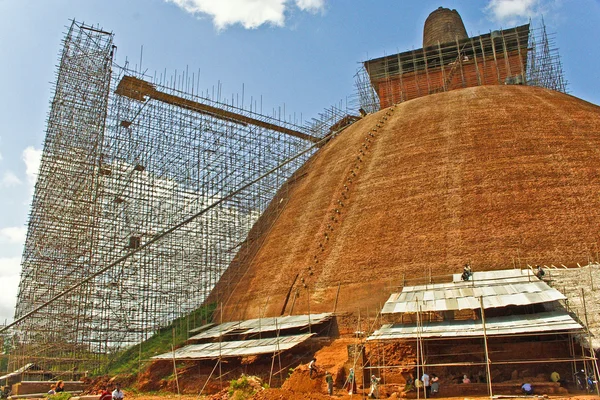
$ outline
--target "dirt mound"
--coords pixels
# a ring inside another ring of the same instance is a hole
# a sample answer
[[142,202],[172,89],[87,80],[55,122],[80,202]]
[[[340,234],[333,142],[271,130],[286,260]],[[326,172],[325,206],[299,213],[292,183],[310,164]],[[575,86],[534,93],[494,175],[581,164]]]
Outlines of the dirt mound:
[[138,377],[137,387],[139,391],[147,392],[160,390],[163,384],[163,378],[167,377],[173,373],[173,365],[171,361],[160,360],[152,362]]
[[291,391],[283,389],[270,389],[259,392],[252,397],[253,400],[331,400],[331,396],[330,396],[316,392],[314,393],[303,393]]
[[258,377],[254,376],[246,376],[244,375],[239,378],[231,381],[228,387],[209,397],[208,400],[218,400],[241,399],[245,399],[249,398],[255,394],[264,391],[262,380]]
[[321,369],[310,379],[309,372],[307,365],[299,365],[284,383],[282,389],[289,391],[307,393],[326,393],[325,372]]

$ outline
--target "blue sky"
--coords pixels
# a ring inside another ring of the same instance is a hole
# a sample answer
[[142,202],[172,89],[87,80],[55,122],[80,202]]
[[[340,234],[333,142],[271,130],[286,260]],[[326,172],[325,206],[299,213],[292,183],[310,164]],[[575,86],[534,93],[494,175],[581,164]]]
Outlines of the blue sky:
[[141,46],[143,50],[142,70],[171,73],[188,68],[192,71],[200,71],[201,87],[210,89],[220,81],[225,96],[245,91],[246,98],[263,96],[264,111],[286,104],[286,111],[309,118],[353,93],[353,76],[361,60],[421,47],[423,24],[428,14],[440,6],[458,9],[469,33],[478,34],[544,17],[549,32],[555,33],[571,95],[600,105],[600,0],[422,0],[418,1],[392,0],[33,0],[0,0],[0,74],[2,78],[0,102],[0,284],[0,322],[12,318],[17,289],[26,225],[44,134],[53,81],[62,39],[70,18],[96,25],[115,33],[118,63],[123,64],[127,56],[132,65],[139,64]]

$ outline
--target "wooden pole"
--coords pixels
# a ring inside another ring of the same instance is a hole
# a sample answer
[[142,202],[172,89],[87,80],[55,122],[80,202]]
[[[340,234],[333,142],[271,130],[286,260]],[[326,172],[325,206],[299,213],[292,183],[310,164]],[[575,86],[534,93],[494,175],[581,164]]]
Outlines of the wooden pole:
[[279,338],[280,340],[280,330],[278,327],[278,323],[276,318],[275,321],[277,336],[277,353],[279,365],[280,379],[280,387],[283,383],[282,371],[281,358],[281,352]]
[[486,60],[485,49],[482,37],[480,34],[479,39],[480,47],[482,52],[483,68],[482,81],[482,85],[485,85],[486,83],[486,68],[487,68],[486,64]]
[[[419,310],[421,315],[420,320],[420,329],[418,328],[419,341],[422,364],[423,374],[427,373],[426,369],[426,358],[424,353],[424,349],[422,336],[423,328],[423,321],[422,310],[421,306],[419,306]],[[427,395],[426,388],[423,381],[423,391],[424,399],[427,399]]]
[[222,355],[222,326],[223,320],[222,322],[223,316],[223,303],[221,302],[220,322],[219,327],[220,325],[219,332],[219,363],[218,361],[219,369],[219,373],[220,387],[221,391],[223,389],[222,376],[223,376],[222,371],[222,361],[221,363]]
[[522,52],[521,39],[520,41],[519,35],[517,29],[515,29],[515,33],[517,42],[518,52],[519,57],[520,69],[523,84],[524,83],[525,85],[526,72],[525,74],[526,68],[525,61]]
[[308,325],[309,333],[312,333],[311,328],[311,319],[310,300],[310,288],[308,284],[307,285],[307,294],[308,312]]
[[497,83],[501,84],[500,79],[500,72],[498,66],[497,55],[495,45],[495,41],[493,35],[494,34],[490,34],[490,38],[492,46],[492,49],[494,61],[494,66],[496,70],[497,79]]
[[[417,307],[416,319],[417,331],[416,345],[417,349],[416,362],[416,370],[415,385],[417,393],[417,399],[421,398],[420,397],[420,392],[421,388],[416,386],[416,380],[420,380],[420,355],[419,334],[419,312]],[[421,385],[422,387],[422,383],[421,381]]]
[[423,48],[422,51],[424,59],[425,65],[425,69],[427,82],[427,86],[428,94],[431,94],[431,84],[428,71],[428,64],[427,55],[425,51],[425,48]]
[[217,362],[213,368],[213,369],[209,375],[201,390],[198,396],[201,396],[203,391],[208,383],[213,374],[217,367],[220,363],[220,359],[218,359]]
[[[415,51],[413,50],[411,54],[413,63],[413,73],[416,85],[417,91],[417,96],[414,97],[420,97],[421,95],[420,84],[418,78],[418,72],[415,55]],[[407,98],[408,101],[411,98]]]
[[508,52],[505,38],[503,29],[501,31],[502,40],[503,46],[503,50],[505,62],[506,76],[512,76],[512,71],[510,65]]
[[172,352],[172,357],[174,372],[176,383],[178,397],[180,397],[180,390],[178,380],[178,376],[176,364],[174,349],[175,337],[175,330],[173,327],[172,332],[172,342],[171,346]]
[[490,399],[493,398],[492,384],[492,380],[490,368],[489,352],[488,345],[486,328],[485,319],[485,315],[483,301],[483,297],[480,297],[480,307],[482,320],[482,324],[484,337],[485,355],[486,359],[486,364],[487,376],[489,395]]
[[400,97],[400,102],[402,102],[405,100],[404,97],[405,92],[403,82],[403,75],[404,73],[402,65],[402,61],[400,57],[400,51],[398,51],[397,58],[398,58],[399,74],[399,78],[400,92],[401,90]]
[[[464,88],[466,87],[466,83],[463,68],[463,61],[462,50],[460,47],[459,41],[458,40],[458,36],[455,36],[458,55],[457,57],[458,59],[460,71],[461,74],[462,86]],[[463,48],[466,47],[466,43],[463,47]]]
[[338,286],[336,294],[336,298],[335,299],[333,312],[335,315],[335,313],[337,309],[338,300],[340,291],[341,283],[342,282],[338,282]]
[[446,75],[445,72],[443,55],[441,46],[439,40],[437,43],[438,47],[440,63],[442,74],[443,91],[447,91]]

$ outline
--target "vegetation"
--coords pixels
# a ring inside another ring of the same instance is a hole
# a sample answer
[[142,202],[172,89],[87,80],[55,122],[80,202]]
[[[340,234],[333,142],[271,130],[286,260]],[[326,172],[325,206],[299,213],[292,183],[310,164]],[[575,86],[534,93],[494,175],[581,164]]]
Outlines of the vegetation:
[[239,379],[235,379],[230,381],[230,385],[228,391],[229,398],[235,400],[244,400],[248,399],[254,395],[257,391],[265,387],[261,384],[261,380],[257,377],[249,377],[243,374]]
[[179,347],[186,342],[189,337],[189,330],[202,325],[211,320],[212,315],[216,308],[216,303],[200,307],[189,314],[175,320],[169,325],[161,329],[155,334],[147,340],[137,345],[131,347],[115,355],[109,362],[105,373],[110,375],[123,374],[131,374],[139,372],[141,368],[147,360],[156,355],[171,351],[171,345],[175,348]]
[[65,392],[60,392],[62,393],[57,393],[52,395],[48,394],[45,397],[49,399],[56,400],[68,400],[73,396],[69,393]]

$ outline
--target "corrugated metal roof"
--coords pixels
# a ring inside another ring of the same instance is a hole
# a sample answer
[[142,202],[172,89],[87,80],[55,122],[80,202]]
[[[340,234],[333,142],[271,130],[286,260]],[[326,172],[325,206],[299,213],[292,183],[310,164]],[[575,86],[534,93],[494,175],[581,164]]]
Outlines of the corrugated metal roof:
[[466,281],[459,280],[454,282],[404,287],[401,293],[393,293],[384,305],[382,313],[398,313],[424,311],[439,311],[473,309],[480,308],[480,298],[482,298],[484,308],[490,308],[503,307],[511,305],[525,305],[542,303],[565,299],[564,295],[549,286],[543,281],[529,274],[528,270],[507,270],[505,271],[490,271],[474,273],[474,280]]
[[216,325],[213,323],[209,323],[190,330],[188,331],[192,334],[204,331]]
[[249,340],[214,343],[195,344],[186,346],[171,352],[152,357],[154,359],[174,359],[178,360],[191,359],[215,359],[221,357],[225,358],[234,357],[241,357],[250,355],[267,354],[273,353],[290,349],[310,338],[313,334],[305,334],[301,335],[286,336],[275,338]]
[[322,323],[332,318],[333,313],[322,313],[318,314],[301,315],[255,319],[222,323],[204,331],[190,338],[189,341],[194,341],[218,338],[225,335],[232,334],[253,334],[263,332],[270,332],[287,329],[308,327],[310,318],[310,324],[314,325]]
[[[487,336],[543,332],[568,331],[582,331],[583,327],[564,311],[555,311],[542,313],[501,317],[486,318],[486,332]],[[423,338],[464,337],[483,336],[483,325],[481,320],[453,320],[451,321],[443,321],[429,322],[418,328],[413,324],[388,324],[373,333],[367,340],[413,339],[419,336]]]
[[0,375],[0,380],[2,380],[6,379],[10,377],[16,376],[21,374],[35,366],[33,363],[29,363],[24,366],[11,373],[1,376]]

